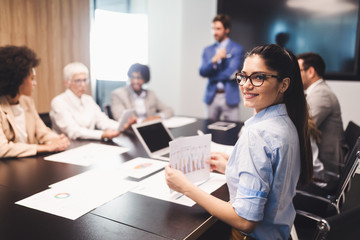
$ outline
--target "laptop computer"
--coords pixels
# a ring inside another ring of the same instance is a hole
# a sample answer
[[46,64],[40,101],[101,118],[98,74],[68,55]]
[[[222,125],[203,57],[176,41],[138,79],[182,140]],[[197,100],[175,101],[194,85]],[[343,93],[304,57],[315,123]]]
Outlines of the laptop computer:
[[151,121],[147,121],[142,123],[133,124],[132,127],[136,135],[146,151],[151,158],[159,159],[162,160],[169,161],[169,154],[170,150],[169,146],[169,142],[173,140],[174,138],[169,130],[163,123],[161,119]]

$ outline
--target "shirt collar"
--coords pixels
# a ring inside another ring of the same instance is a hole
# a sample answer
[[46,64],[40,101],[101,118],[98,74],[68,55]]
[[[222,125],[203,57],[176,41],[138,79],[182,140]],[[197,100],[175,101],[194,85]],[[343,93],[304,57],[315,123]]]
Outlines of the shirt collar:
[[245,126],[249,126],[255,124],[264,120],[278,116],[288,115],[287,114],[286,105],[282,103],[282,104],[273,105],[268,107],[257,113],[252,117],[246,121],[244,123]]
[[227,38],[221,42],[215,42],[217,43],[217,47],[222,48],[226,48],[230,41],[230,38]]
[[325,81],[321,78],[319,79],[313,83],[304,91],[306,95],[309,95],[311,92],[313,88],[314,88],[321,83]]
[[66,89],[65,93],[75,105],[79,106],[83,106],[83,94],[80,98],[76,95],[69,89]]
[[144,88],[140,94],[139,96],[134,90],[133,90],[131,86],[129,86],[131,92],[134,98],[140,98],[144,99],[146,96],[146,90],[145,92]]

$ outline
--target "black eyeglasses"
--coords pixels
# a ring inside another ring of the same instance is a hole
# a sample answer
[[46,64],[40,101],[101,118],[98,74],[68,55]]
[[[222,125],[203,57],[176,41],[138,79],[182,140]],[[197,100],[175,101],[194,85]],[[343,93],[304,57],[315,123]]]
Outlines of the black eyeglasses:
[[266,79],[271,77],[276,78],[278,78],[278,76],[276,75],[255,72],[248,76],[246,74],[239,72],[241,73],[236,73],[235,78],[237,82],[240,86],[242,86],[246,83],[247,79],[249,79],[251,84],[256,87],[260,87]]

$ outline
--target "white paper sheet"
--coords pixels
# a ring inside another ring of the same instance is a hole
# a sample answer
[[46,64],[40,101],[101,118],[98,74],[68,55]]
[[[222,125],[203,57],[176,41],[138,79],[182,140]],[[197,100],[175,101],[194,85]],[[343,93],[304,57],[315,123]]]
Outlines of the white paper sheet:
[[14,203],[16,204],[66,218],[74,220],[101,205],[127,192],[136,186],[136,183],[124,180],[121,180],[110,186],[95,185],[84,188],[80,188],[77,186],[72,187],[69,185],[52,188],[46,190]]
[[168,162],[161,161],[148,158],[145,158],[139,157],[128,161],[124,163],[120,166],[120,169],[130,177],[137,178],[137,179],[142,178],[148,175],[165,167],[168,163]]
[[170,149],[170,164],[172,168],[182,171],[186,175],[189,180],[193,182],[202,181],[209,178],[210,172],[210,166],[206,162],[206,160],[210,159],[210,150],[211,134],[207,134],[205,135],[198,135],[189,137],[185,137],[179,138],[174,140],[169,143]]
[[211,144],[211,152],[221,152],[231,155],[232,151],[233,153],[234,147],[235,146],[229,145],[219,144],[212,141]]
[[106,145],[104,144],[90,143],[85,145],[72,149],[59,153],[48,156],[44,158],[46,160],[78,165],[83,166],[88,166],[97,162],[98,161],[104,161],[111,158],[119,158],[117,156],[130,150],[123,147]]
[[[170,189],[167,185],[165,179],[164,171],[162,171],[156,174],[155,174],[140,182],[138,186],[130,191],[132,192],[154,198],[175,203],[191,207],[196,203],[189,198],[184,195],[174,191],[170,191]],[[204,181],[196,183],[202,190],[210,194],[219,188],[227,182],[224,174],[211,173],[209,178]]]
[[163,121],[164,125],[168,128],[175,128],[179,127],[192,123],[196,121],[196,118],[182,117],[172,117],[168,119],[166,119]]
[[63,187],[80,188],[78,189],[87,188],[95,186],[111,186],[122,180],[128,176],[126,172],[124,172],[117,168],[118,169],[96,169],[90,170],[74,176],[58,182],[51,185],[48,187],[55,188]]

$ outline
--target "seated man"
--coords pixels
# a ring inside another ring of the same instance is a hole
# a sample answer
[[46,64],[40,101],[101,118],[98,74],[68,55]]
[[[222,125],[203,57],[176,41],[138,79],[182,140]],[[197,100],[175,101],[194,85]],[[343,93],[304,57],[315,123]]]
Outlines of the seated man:
[[325,64],[321,56],[315,53],[304,53],[297,56],[307,101],[309,106],[310,115],[316,126],[321,132],[319,144],[318,143],[319,152],[318,156],[321,162],[323,162],[325,170],[337,173],[339,172],[339,163],[343,163],[344,155],[343,151],[344,141],[344,133],[340,106],[337,97],[326,83],[323,78],[325,71]]
[[130,80],[130,85],[126,87],[121,88],[114,90],[111,94],[111,109],[114,119],[118,120],[122,114],[125,109],[135,109],[137,117],[140,121],[145,120],[149,120],[155,118],[168,118],[173,116],[173,110],[158,99],[154,92],[150,90],[143,89],[143,84],[150,82],[150,72],[148,66],[137,63],[132,65],[128,71],[128,76]]
[[90,95],[85,94],[86,89],[89,81],[88,76],[88,68],[83,64],[76,61],[65,66],[63,71],[64,77],[64,83],[67,88],[65,92],[57,96],[52,100],[51,105],[50,117],[53,125],[53,129],[57,132],[66,134],[71,139],[111,139],[118,136],[121,132],[118,130],[119,122],[109,119],[106,114],[102,112],[100,108]]

